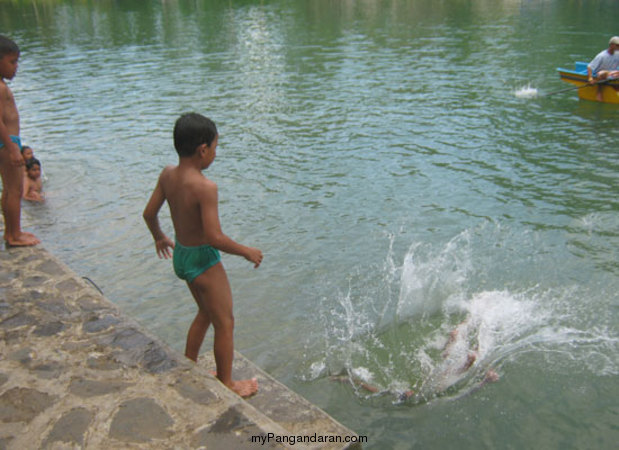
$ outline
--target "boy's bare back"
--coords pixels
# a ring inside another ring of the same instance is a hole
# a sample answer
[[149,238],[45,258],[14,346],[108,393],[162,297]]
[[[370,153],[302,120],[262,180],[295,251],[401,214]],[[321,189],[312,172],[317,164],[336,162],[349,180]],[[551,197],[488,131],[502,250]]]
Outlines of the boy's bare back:
[[[218,214],[217,186],[201,173],[215,160],[218,137],[215,125],[210,119],[195,113],[188,113],[178,118],[174,131],[175,148],[179,156],[179,165],[166,167],[161,173],[156,186],[143,212],[143,217],[153,237],[158,255],[164,258],[173,257],[174,270],[178,277],[186,281],[199,310],[188,331],[185,355],[193,361],[197,361],[199,350],[207,330],[211,324],[215,330],[214,352],[217,369],[216,375],[222,383],[243,397],[253,395],[258,389],[256,379],[236,381],[232,379],[232,363],[234,355],[233,334],[234,326],[232,296],[228,280],[220,258],[219,251],[242,256],[257,267],[261,264],[263,256],[259,249],[243,245],[231,239],[222,232]],[[176,236],[176,244],[162,231],[157,217],[160,209],[167,200],[169,206]]]
[[[167,166],[161,173],[159,181],[163,194],[168,203],[170,209],[176,237],[179,242],[186,246],[194,246],[210,244],[208,237],[207,226],[220,226],[211,223],[213,214],[217,216],[217,187],[215,183],[205,177],[198,171],[180,166]],[[210,223],[205,223],[205,218]]]

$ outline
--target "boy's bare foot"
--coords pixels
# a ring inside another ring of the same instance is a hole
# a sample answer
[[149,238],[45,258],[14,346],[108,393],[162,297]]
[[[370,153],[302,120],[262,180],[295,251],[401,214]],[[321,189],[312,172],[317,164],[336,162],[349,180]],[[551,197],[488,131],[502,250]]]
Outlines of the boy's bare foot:
[[458,329],[456,328],[450,332],[446,346],[454,342],[457,337],[459,333]]
[[[36,236],[32,233],[25,231],[21,231],[21,234],[25,236],[35,238],[36,240]],[[6,230],[4,230],[3,235],[3,237],[4,241],[8,241],[8,235]]]
[[445,345],[442,354],[442,356],[445,360],[449,354],[451,347],[454,343],[456,340],[459,333],[459,332],[458,328],[454,328],[449,334],[448,339]]
[[483,381],[486,382],[494,382],[498,381],[500,377],[499,376],[495,370],[491,369],[489,369],[486,373],[486,374]]
[[13,247],[22,246],[33,246],[38,244],[42,242],[31,233],[25,232],[21,232],[17,239],[9,238],[5,238],[5,243],[6,241],[7,246]]
[[467,370],[473,365],[477,358],[477,352],[473,351],[468,353],[466,361],[461,369],[462,371],[466,371]]
[[[252,396],[257,393],[258,389],[258,384],[256,378],[252,378],[252,379],[236,381],[232,381],[230,385],[225,385],[230,389],[242,397],[247,398]],[[212,370],[208,372],[217,378],[217,372]]]
[[258,384],[256,378],[246,380],[232,381],[230,385],[226,386],[243,398],[247,398],[252,396],[257,393],[258,389]]

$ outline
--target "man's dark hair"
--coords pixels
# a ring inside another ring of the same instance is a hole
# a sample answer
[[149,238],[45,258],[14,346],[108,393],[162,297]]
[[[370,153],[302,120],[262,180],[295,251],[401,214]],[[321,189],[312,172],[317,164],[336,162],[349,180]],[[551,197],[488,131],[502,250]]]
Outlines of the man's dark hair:
[[20,52],[19,48],[15,42],[8,38],[0,34],[0,58],[7,54],[19,54]]
[[210,146],[217,135],[217,129],[213,121],[208,118],[197,113],[185,113],[176,121],[173,134],[174,138],[174,145],[176,150],[180,157],[188,157],[193,155],[198,147],[203,144]]

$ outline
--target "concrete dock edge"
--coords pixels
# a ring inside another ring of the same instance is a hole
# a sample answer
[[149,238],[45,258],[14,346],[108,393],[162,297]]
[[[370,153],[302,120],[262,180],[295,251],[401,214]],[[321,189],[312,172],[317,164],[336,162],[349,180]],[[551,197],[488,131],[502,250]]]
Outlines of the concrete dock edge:
[[27,248],[8,248],[0,250],[0,449],[66,448],[181,449],[200,448],[213,449],[284,448],[360,449],[357,435],[303,398],[288,389],[237,352],[234,372],[240,377],[258,377],[260,385],[260,393],[246,401],[230,391],[208,372],[215,364],[207,351],[199,364],[194,364],[125,315],[90,283],[80,277],[41,246]]

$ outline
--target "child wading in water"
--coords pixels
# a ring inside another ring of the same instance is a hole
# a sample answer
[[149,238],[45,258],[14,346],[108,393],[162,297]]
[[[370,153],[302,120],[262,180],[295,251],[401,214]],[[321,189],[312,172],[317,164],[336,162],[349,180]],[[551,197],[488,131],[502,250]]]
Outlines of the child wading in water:
[[34,154],[32,148],[28,146],[24,145],[21,149],[21,153],[25,164],[27,164],[30,160],[34,158]]
[[21,203],[24,179],[24,160],[20,152],[21,148],[19,115],[13,94],[4,80],[12,80],[16,74],[20,52],[18,46],[10,39],[4,36],[0,36],[0,175],[3,187],[1,198],[1,204],[5,227],[4,239],[8,246],[26,246],[35,245],[41,242],[34,235],[21,230]]
[[42,191],[41,166],[40,161],[32,156],[26,163],[26,174],[24,179],[23,196],[24,199],[32,201],[43,202],[45,198]]
[[[244,257],[258,268],[264,256],[260,250],[237,243],[222,232],[219,219],[217,185],[203,176],[201,171],[209,167],[215,158],[218,136],[215,124],[209,119],[197,113],[189,113],[181,116],[176,122],[174,129],[174,145],[179,157],[179,165],[166,167],[161,173],[157,184],[143,213],[143,217],[154,238],[157,253],[160,258],[170,258],[173,248],[173,264],[176,275],[187,282],[189,288],[198,306],[198,312],[188,331],[185,356],[197,362],[200,347],[210,324],[214,327],[214,352],[218,379],[229,388],[244,397],[253,395],[258,388],[256,379],[232,381],[233,343],[234,320],[231,289],[218,250]],[[166,200],[168,203],[175,232],[175,242],[171,241],[161,230],[158,219],[158,212]]]

